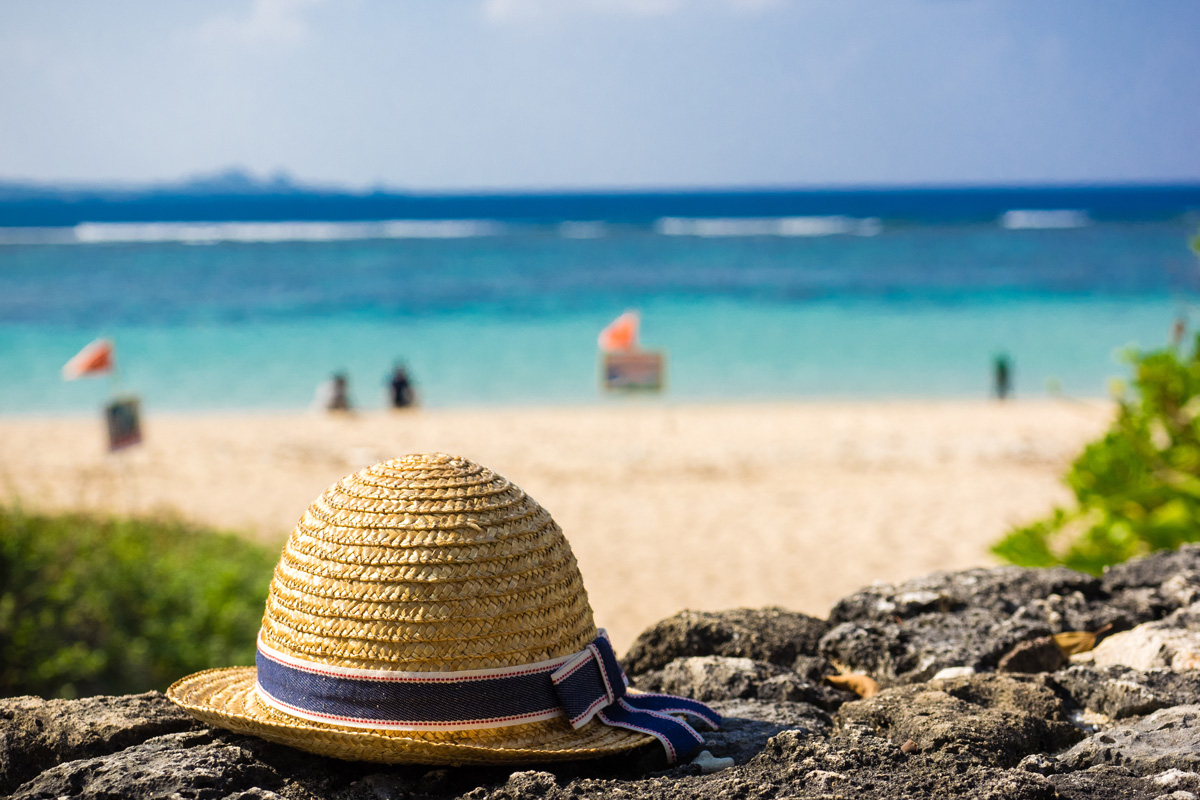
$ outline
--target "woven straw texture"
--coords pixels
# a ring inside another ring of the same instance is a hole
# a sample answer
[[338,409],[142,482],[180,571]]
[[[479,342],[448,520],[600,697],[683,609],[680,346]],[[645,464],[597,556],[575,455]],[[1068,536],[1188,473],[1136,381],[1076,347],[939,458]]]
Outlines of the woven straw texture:
[[[356,668],[443,672],[519,666],[580,652],[598,634],[575,559],[561,529],[538,503],[500,475],[462,458],[433,453],[393,459],[348,476],[329,488],[303,515],[286,543],[271,584],[260,636],[268,645],[286,654],[312,662]],[[576,732],[563,718],[509,727],[461,731],[391,731],[350,728],[293,718],[260,702],[254,689],[255,669],[246,667],[203,671],[176,682],[167,696],[205,722],[338,758],[394,763],[457,764],[509,763],[593,757],[623,751],[650,741],[650,737],[592,722]]]

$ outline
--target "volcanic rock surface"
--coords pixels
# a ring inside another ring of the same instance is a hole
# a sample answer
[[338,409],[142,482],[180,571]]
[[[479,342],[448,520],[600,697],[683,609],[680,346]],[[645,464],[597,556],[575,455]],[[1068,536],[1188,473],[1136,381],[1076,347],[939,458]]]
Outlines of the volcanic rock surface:
[[[1200,789],[1200,546],[1190,546],[1112,568],[1100,579],[1063,569],[994,568],[934,574],[896,585],[873,585],[836,603],[827,621],[780,609],[683,612],[646,630],[623,659],[634,687],[689,696],[711,703],[727,720],[723,730],[704,734],[714,761],[667,766],[654,746],[602,761],[509,768],[388,767],[323,758],[197,723],[158,693],[64,701],[25,697],[0,699],[0,794],[20,798],[195,798],[375,800],[386,798],[500,800],[588,798],[941,798],[1198,800]],[[1094,651],[1057,659],[1046,638],[1071,631],[1104,631]],[[827,682],[841,673],[840,686],[857,687],[866,697]]]

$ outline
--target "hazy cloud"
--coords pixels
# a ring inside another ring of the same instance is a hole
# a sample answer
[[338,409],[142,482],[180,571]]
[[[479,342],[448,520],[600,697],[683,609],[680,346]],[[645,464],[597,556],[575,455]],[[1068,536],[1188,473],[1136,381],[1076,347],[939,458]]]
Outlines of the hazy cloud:
[[596,14],[647,17],[668,15],[690,7],[705,5],[742,12],[758,12],[785,6],[789,0],[574,0],[568,3],[561,0],[482,0],[483,14],[489,19],[501,22],[524,19],[538,19]]
[[243,14],[224,14],[210,20],[201,26],[199,34],[204,41],[249,46],[274,45],[294,45],[304,42],[309,36],[310,31],[304,16],[306,10],[321,3],[325,0],[252,0]]

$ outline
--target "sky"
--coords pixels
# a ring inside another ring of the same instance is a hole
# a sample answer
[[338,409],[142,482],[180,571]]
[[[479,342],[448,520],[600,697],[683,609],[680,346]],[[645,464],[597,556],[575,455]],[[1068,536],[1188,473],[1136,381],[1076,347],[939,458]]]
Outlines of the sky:
[[434,191],[1167,182],[1200,182],[1200,3],[1195,0],[437,0],[214,0],[186,3],[151,0],[0,0],[0,180],[137,183],[170,180],[238,167],[263,176],[279,172],[313,184]]

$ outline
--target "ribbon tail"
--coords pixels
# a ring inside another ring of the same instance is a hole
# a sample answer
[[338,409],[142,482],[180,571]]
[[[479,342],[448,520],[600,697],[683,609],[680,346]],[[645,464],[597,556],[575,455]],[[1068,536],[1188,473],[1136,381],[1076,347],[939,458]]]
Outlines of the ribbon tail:
[[673,764],[691,757],[704,743],[703,739],[692,727],[682,720],[659,711],[639,709],[629,702],[635,696],[626,696],[599,711],[597,715],[605,724],[637,731],[653,736],[664,746],[669,762]]
[[659,712],[669,714],[686,714],[700,719],[709,727],[714,730],[720,730],[723,721],[720,715],[706,705],[698,701],[666,694],[654,693],[625,694],[625,699],[634,707],[639,710]]

